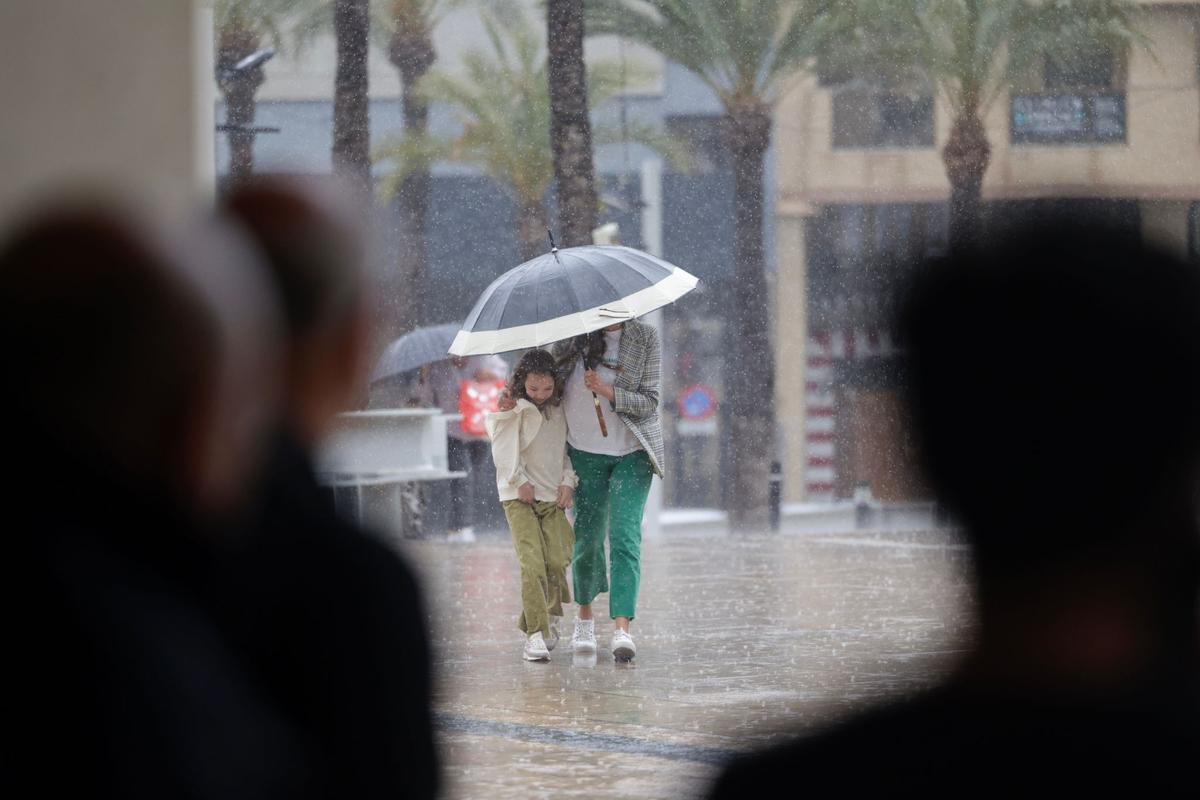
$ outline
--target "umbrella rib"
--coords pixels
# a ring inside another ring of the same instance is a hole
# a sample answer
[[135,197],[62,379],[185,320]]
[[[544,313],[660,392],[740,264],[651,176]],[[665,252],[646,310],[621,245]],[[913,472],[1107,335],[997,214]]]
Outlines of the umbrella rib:
[[[500,313],[496,323],[496,327],[492,330],[503,330],[503,311],[521,279],[524,277],[524,272],[520,275],[514,275],[512,280],[507,282],[500,288],[505,291],[502,302],[499,302]],[[493,295],[490,299],[494,299],[497,295]]]
[[[649,254],[643,253],[632,248],[621,247],[626,260],[621,263],[637,271],[639,275],[647,279],[653,285],[670,276],[673,271],[674,267],[658,260]],[[653,278],[643,272],[647,265],[655,271],[665,273],[662,277]]]
[[[617,299],[616,301],[609,302],[617,302],[623,299],[625,296],[609,279],[607,275],[598,267],[593,267],[599,278],[608,286]],[[590,309],[579,308],[580,312],[585,311]],[[606,254],[604,258],[610,258]],[[601,307],[608,304],[604,303]]]

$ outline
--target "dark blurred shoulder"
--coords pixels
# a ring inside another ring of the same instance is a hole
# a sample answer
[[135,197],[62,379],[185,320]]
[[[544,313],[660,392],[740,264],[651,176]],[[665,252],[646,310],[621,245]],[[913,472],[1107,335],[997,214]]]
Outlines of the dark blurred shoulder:
[[916,740],[929,741],[948,713],[943,699],[936,695],[924,695],[869,711],[819,731],[736,758],[725,768],[713,788],[712,797],[721,799],[748,797],[766,788],[813,787],[824,786],[826,779],[836,786],[860,789],[895,787],[896,769],[912,774],[925,770],[927,747],[913,748]]

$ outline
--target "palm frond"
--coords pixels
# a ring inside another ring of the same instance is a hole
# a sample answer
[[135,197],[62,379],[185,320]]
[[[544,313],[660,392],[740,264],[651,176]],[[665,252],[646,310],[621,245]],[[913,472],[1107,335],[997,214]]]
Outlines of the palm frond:
[[687,142],[644,122],[629,122],[625,127],[606,123],[593,127],[593,141],[596,146],[620,145],[627,142],[644,145],[661,155],[676,172],[690,173],[695,165],[695,158]]
[[618,35],[646,46],[688,69],[713,90],[727,107],[751,99],[760,104],[771,104],[799,70],[808,69],[849,17],[847,0],[588,0],[585,5],[590,33]]
[[380,199],[389,200],[397,193],[405,180],[411,175],[421,170],[428,170],[436,162],[450,159],[450,144],[429,136],[421,136],[405,133],[387,137],[376,146],[372,153],[372,162],[378,164],[384,164],[391,167],[379,185]]

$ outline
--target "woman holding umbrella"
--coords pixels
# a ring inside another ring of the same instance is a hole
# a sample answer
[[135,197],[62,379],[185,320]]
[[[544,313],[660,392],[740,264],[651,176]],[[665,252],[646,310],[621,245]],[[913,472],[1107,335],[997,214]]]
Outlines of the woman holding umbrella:
[[[580,610],[572,640],[576,653],[595,653],[596,643],[591,604],[598,595],[611,590],[609,612],[615,623],[612,641],[613,656],[624,661],[637,652],[628,629],[635,616],[640,577],[641,521],[653,474],[663,475],[665,457],[660,416],[661,347],[658,330],[636,319],[674,301],[696,287],[696,277],[647,253],[621,246],[581,246],[560,251],[552,246],[551,252],[508,271],[485,290],[449,350],[454,355],[493,353],[549,345],[565,379],[564,404],[572,465],[580,480],[576,495],[575,544],[572,565],[574,591]],[[604,552],[605,536],[610,537],[611,579]]]
[[[567,420],[570,459],[579,479],[576,498],[575,545],[572,567],[575,596],[580,609],[572,640],[575,653],[595,652],[596,643],[591,604],[598,594],[610,592],[609,611],[615,625],[612,637],[613,657],[627,661],[637,652],[628,628],[635,617],[640,577],[641,521],[654,473],[662,477],[665,458],[662,427],[658,411],[661,379],[661,346],[657,330],[634,319],[560,343],[551,348],[566,379],[563,402]],[[606,533],[610,541],[611,581],[606,567],[604,542]]]

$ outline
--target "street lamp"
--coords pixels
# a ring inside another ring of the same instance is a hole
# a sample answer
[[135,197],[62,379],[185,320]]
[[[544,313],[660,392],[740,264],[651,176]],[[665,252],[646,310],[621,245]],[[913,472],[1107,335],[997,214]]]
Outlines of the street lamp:
[[226,96],[226,122],[216,126],[217,132],[228,134],[230,150],[230,175],[236,178],[248,175],[252,169],[254,138],[259,133],[278,133],[280,128],[272,126],[256,126],[252,124],[254,113],[254,92],[263,81],[262,66],[277,53],[274,48],[265,48],[245,56],[232,65],[218,64],[215,70],[216,81]]
[[249,71],[260,67],[276,55],[275,48],[266,48],[255,52],[241,59],[232,66],[217,66],[216,73],[217,82],[225,82],[242,76]]

